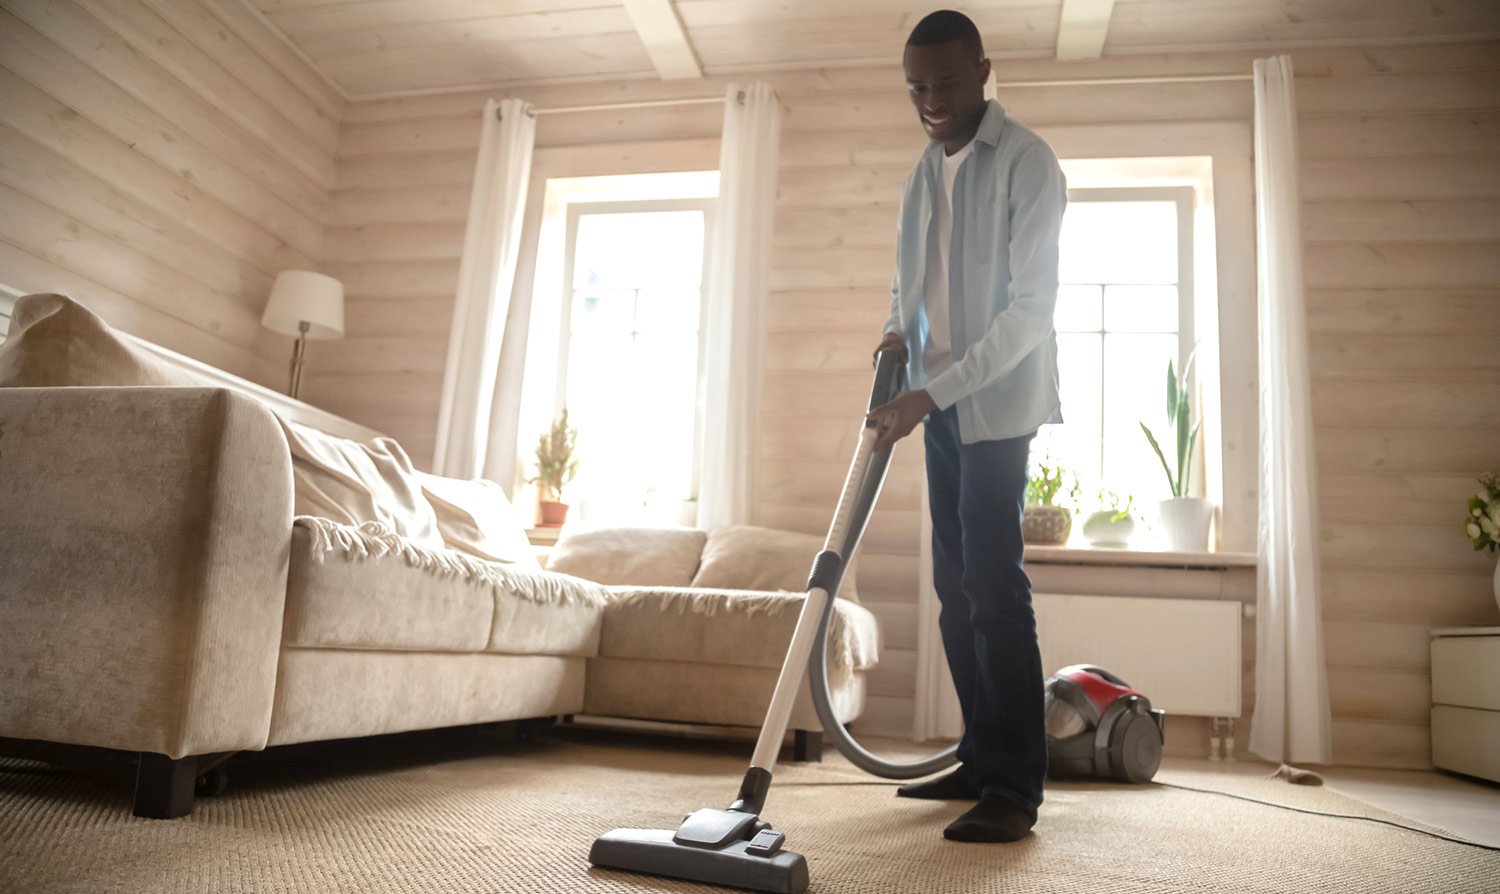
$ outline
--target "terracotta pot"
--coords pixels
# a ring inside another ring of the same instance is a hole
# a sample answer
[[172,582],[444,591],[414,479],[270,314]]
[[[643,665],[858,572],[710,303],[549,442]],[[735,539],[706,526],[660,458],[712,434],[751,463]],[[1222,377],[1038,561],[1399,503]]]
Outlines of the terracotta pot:
[[1025,507],[1021,528],[1024,542],[1039,545],[1060,545],[1066,543],[1071,532],[1072,512],[1066,508],[1054,506],[1030,505]]
[[563,503],[544,500],[539,502],[540,516],[539,527],[546,528],[559,528],[563,526],[568,512],[569,506]]

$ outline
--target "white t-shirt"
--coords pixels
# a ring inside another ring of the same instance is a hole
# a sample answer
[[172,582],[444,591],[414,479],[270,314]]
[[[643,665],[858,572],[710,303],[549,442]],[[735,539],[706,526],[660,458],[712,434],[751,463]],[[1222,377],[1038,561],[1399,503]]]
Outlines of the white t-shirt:
[[929,326],[928,339],[923,348],[923,366],[928,376],[933,377],[947,370],[952,364],[950,309],[948,274],[953,225],[953,192],[959,168],[972,151],[972,140],[957,152],[942,158],[943,192],[937,197],[936,218],[937,226],[930,231],[937,244],[929,247],[924,289],[924,304]]

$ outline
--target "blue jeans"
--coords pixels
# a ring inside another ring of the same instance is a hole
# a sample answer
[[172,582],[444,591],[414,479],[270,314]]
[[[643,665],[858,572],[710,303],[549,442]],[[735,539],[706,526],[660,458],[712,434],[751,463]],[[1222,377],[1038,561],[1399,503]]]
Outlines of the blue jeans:
[[1021,529],[1031,436],[962,445],[956,409],[931,412],[925,423],[926,462],[933,535],[934,586],[941,605],[939,627],[966,725],[957,755],[987,794],[1000,794],[1036,816],[1047,766],[1043,679],[1029,579],[1025,573]]

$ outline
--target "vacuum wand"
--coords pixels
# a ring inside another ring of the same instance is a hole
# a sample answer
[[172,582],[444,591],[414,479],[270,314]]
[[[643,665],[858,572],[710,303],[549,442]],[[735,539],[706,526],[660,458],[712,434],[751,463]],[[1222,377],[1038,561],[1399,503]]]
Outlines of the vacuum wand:
[[[703,808],[688,816],[677,830],[615,829],[595,840],[588,859],[595,865],[779,894],[801,894],[809,884],[806,860],[799,854],[781,849],[786,837],[760,818],[803,674],[807,669],[813,700],[824,727],[841,750],[863,769],[896,779],[929,774],[954,763],[952,750],[915,764],[890,764],[870,754],[853,741],[831,709],[825,660],[827,632],[841,578],[866,527],[889,463],[890,448],[876,449],[879,432],[875,423],[866,419],[822,550],[815,558],[800,613],[753,754],[736,799],[725,809]],[[870,410],[894,397],[902,387],[902,365],[896,351],[879,352]]]
[[848,559],[841,551],[847,548],[846,538],[860,488],[873,456],[878,433],[872,423],[861,431],[858,447],[822,551],[815,559],[803,605],[758,739],[751,765],[772,772],[789,723],[790,715],[803,672],[812,653],[828,603],[836,592]]

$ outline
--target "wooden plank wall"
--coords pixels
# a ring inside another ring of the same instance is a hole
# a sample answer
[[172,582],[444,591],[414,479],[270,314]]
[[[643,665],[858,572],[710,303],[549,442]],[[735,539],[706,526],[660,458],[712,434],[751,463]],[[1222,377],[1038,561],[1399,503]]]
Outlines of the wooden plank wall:
[[[757,522],[820,533],[843,476],[868,380],[868,353],[888,310],[888,282],[900,185],[926,139],[913,121],[899,67],[767,75],[785,106],[759,454]],[[328,271],[350,285],[349,339],[319,346],[307,386],[315,401],[401,438],[419,462],[429,461],[483,93],[353,103],[346,116],[327,250]],[[1030,88],[1002,97],[1017,117],[1040,126],[1073,155],[1172,154],[1189,125],[1246,130],[1251,101],[1247,82],[1156,86]],[[701,106],[540,117],[528,245],[533,244],[544,177],[715,167],[721,108]],[[921,448],[914,443],[899,453],[862,553],[861,590],[887,631],[887,656],[872,678],[868,727],[900,734],[910,729],[914,683],[916,562],[921,480]],[[1000,79],[1028,80],[1080,74],[1221,73],[1248,70],[1249,56],[1224,56],[1118,61],[1083,70],[1046,63],[1005,65]],[[721,91],[723,80],[704,86],[634,83],[534,88],[522,94],[540,108]],[[1108,144],[1095,135],[1098,122],[1132,123],[1128,148]]]
[[344,100],[237,0],[148,0],[144,2],[5,0],[0,15],[0,251],[0,281],[27,291],[67,291],[122,329],[244,377],[283,389],[291,341],[263,330],[258,319],[275,273],[284,268],[319,268]]
[[[1339,761],[1360,764],[1425,765],[1426,624],[1492,622],[1484,561],[1466,553],[1451,516],[1470,476],[1497,462],[1497,258],[1495,44],[1301,50],[1295,54],[1303,132],[1310,315],[1325,526],[1328,639]],[[898,67],[766,74],[785,106],[758,465],[758,523],[820,533],[852,448],[854,414],[868,382],[868,352],[886,312],[898,189],[923,140],[905,98]],[[329,270],[350,285],[350,338],[319,346],[308,389],[327,407],[402,438],[419,462],[428,461],[484,92],[355,103],[346,111],[327,247]],[[1067,156],[1198,154],[1204,128],[1247,129],[1252,115],[1248,82],[1011,88],[1000,95],[1016,118],[1036,126]],[[544,177],[714,167],[721,110],[700,106],[541,117],[527,246],[533,245]],[[872,677],[867,728],[900,734],[910,728],[913,680],[920,448],[900,451],[863,551],[860,588],[886,629],[887,656]],[[1113,57],[1096,63],[1006,62],[996,66],[999,81],[1248,72],[1254,53]],[[724,79],[692,85],[633,82],[540,87],[518,92],[541,108],[717,93]],[[1243,232],[1220,251],[1220,271],[1253,265],[1252,239]],[[1137,574],[1116,586],[1136,593],[1144,585]],[[1161,579],[1155,586],[1174,593],[1183,583]]]
[[1375,71],[1339,70],[1314,78],[1297,53],[1305,261],[1322,529],[1324,615],[1336,759],[1347,763],[1421,767],[1429,765],[1429,629],[1434,626],[1500,624],[1490,585],[1494,556],[1474,553],[1458,527],[1476,475],[1500,468],[1500,44],[1367,51]]

